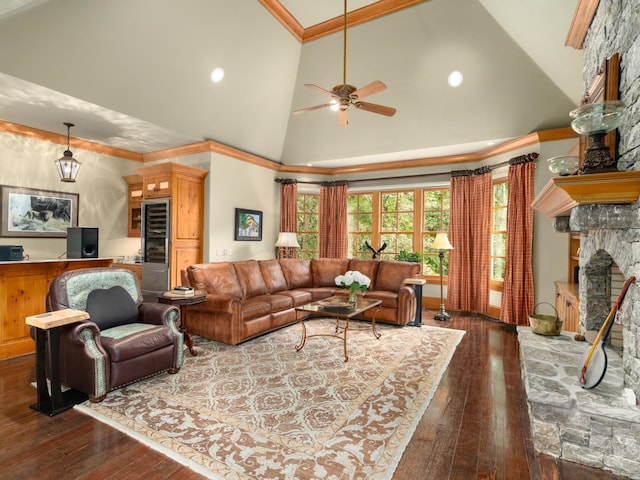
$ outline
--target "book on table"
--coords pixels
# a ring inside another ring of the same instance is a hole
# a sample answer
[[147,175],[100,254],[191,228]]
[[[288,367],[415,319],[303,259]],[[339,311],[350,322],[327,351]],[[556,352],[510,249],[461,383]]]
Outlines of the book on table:
[[165,292],[165,296],[176,297],[189,297],[194,296],[195,292],[192,287],[176,286],[172,290]]

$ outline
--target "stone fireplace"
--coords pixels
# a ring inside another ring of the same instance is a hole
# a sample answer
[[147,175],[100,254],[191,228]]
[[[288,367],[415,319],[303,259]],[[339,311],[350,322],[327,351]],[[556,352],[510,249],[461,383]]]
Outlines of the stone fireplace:
[[[629,288],[618,317],[622,334],[621,349],[606,348],[608,362],[605,377],[599,385],[591,389],[582,389],[578,379],[582,356],[589,348],[589,343],[574,340],[574,333],[565,332],[555,338],[533,334],[528,327],[518,327],[522,368],[535,450],[545,454],[603,469],[635,479],[640,479],[640,408],[637,403],[640,393],[640,280]],[[576,187],[569,176],[540,192],[535,201],[546,202],[557,231],[580,232],[579,277],[580,320],[579,329],[582,334],[599,331],[617,297],[624,280],[632,275],[640,279],[640,204],[637,190],[623,201],[615,201],[621,190],[617,178],[608,184]],[[619,53],[619,81],[614,92],[626,105],[627,119],[618,129],[617,167],[627,178],[627,186],[640,185],[640,20],[640,1],[600,0],[584,39],[584,82],[587,93],[607,59]],[[559,190],[568,192],[573,188],[593,194],[594,202],[572,196],[567,204],[551,201]],[[597,201],[598,195],[608,196],[608,202]]]
[[[621,286],[612,283],[612,267],[616,264],[625,279],[632,275],[640,279],[640,209],[637,202],[629,205],[582,205],[572,209],[569,221],[570,230],[580,232],[580,277],[579,286],[580,308],[580,333],[599,330],[611,309],[612,303],[611,299],[617,297]],[[636,284],[630,288],[619,311],[618,320],[622,327],[623,344],[622,359],[625,386],[633,390],[636,396],[640,398],[640,294]]]

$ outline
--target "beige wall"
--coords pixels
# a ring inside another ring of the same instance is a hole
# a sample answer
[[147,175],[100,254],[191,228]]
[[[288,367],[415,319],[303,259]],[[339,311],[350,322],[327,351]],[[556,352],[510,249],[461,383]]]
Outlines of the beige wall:
[[[127,185],[121,177],[132,173],[132,169],[140,165],[139,163],[73,148],[74,157],[82,163],[76,183],[64,183],[60,181],[53,162],[62,156],[66,146],[37,140],[22,136],[0,132],[0,184],[79,194],[78,226],[99,227],[99,253],[101,257],[136,254],[139,248],[139,241],[127,237],[126,218]],[[25,254],[32,260],[63,258],[66,251],[66,238],[44,238],[0,237],[0,244],[10,244],[23,245]]]

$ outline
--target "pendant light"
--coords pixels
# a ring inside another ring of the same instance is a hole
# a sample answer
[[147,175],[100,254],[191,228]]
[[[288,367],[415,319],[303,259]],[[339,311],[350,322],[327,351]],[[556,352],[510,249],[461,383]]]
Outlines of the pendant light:
[[81,164],[78,160],[74,159],[71,151],[70,150],[70,128],[75,125],[71,123],[65,122],[64,124],[67,128],[67,150],[65,150],[63,156],[54,162],[61,180],[64,182],[75,182],[78,171]]

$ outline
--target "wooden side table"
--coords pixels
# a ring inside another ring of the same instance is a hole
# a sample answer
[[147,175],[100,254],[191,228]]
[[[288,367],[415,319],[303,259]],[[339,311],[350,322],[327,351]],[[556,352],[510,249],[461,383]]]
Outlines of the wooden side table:
[[[25,319],[26,324],[36,329],[36,369],[37,391],[37,403],[30,408],[52,416],[70,408],[88,399],[88,395],[78,391],[70,389],[64,392],[61,391],[59,364],[59,343],[61,327],[88,319],[90,314],[81,310],[64,309],[31,316]],[[49,393],[46,375],[46,362],[47,358],[50,369],[50,376],[51,392]]]
[[422,289],[424,284],[426,284],[426,280],[421,278],[408,278],[403,281],[404,284],[413,285],[416,297],[416,312],[414,321],[407,323],[408,326],[415,326],[420,327],[422,324]]
[[203,290],[196,290],[193,295],[189,296],[175,295],[168,291],[157,296],[159,302],[165,304],[175,305],[180,307],[180,330],[183,334],[188,348],[191,355],[196,356],[197,354],[193,346],[192,338],[187,326],[187,306],[194,305],[204,302],[206,300],[207,292]]

